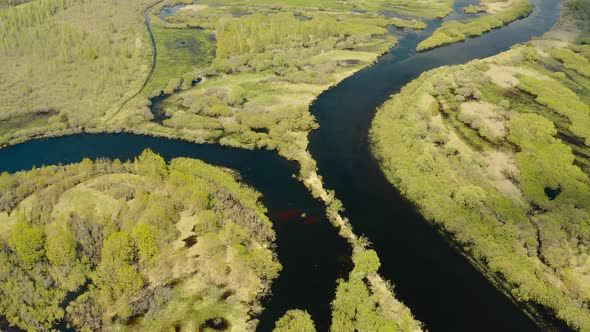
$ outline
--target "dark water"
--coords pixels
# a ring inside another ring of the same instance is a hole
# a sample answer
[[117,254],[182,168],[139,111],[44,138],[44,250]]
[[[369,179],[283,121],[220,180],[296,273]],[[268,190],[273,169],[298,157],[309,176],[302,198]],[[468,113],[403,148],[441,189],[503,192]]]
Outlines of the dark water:
[[[369,151],[368,130],[375,111],[393,93],[426,70],[445,65],[465,63],[470,60],[494,55],[508,49],[513,45],[543,34],[554,25],[559,16],[558,1],[534,0],[535,10],[528,18],[513,23],[499,30],[495,30],[479,38],[418,54],[414,50],[417,43],[428,35],[434,27],[430,26],[427,31],[409,35],[395,48],[375,65],[359,72],[319,97],[311,109],[321,127],[310,135],[310,149],[328,188],[335,189],[347,210],[345,214],[351,221],[357,234],[364,234],[373,242],[382,262],[381,274],[395,284],[398,298],[410,307],[414,315],[432,331],[536,331],[541,330],[504,295],[490,284],[466,259],[446,242],[387,181]],[[565,329],[559,323],[555,329]]]
[[262,202],[269,210],[268,215],[277,234],[277,253],[284,270],[272,285],[272,295],[265,299],[263,306],[267,308],[261,315],[260,331],[271,331],[275,322],[287,310],[297,308],[308,310],[321,330],[328,330],[330,318],[330,303],[333,297],[337,279],[347,274],[351,267],[347,259],[351,256],[350,247],[326,218],[323,204],[312,198],[305,186],[291,175],[298,173],[297,164],[282,159],[275,153],[267,151],[251,151],[227,148],[213,145],[198,145],[179,140],[172,140],[136,135],[107,135],[78,135],[46,140],[33,141],[0,150],[0,171],[12,172],[29,169],[35,166],[75,163],[86,157],[93,159],[104,158],[133,159],[148,147],[168,160],[177,157],[198,158],[208,163],[234,169],[239,172],[244,182],[255,188],[263,194]]
[[[417,43],[428,35],[441,21],[432,21],[424,32],[406,34],[400,45],[379,60],[377,64],[358,73],[322,95],[311,108],[322,127],[311,134],[311,150],[328,187],[337,191],[357,232],[368,236],[381,257],[383,275],[395,283],[397,295],[431,331],[536,331],[541,330],[517,306],[496,289],[441,237],[385,179],[368,150],[367,133],[375,109],[402,86],[425,71],[440,66],[460,63],[496,54],[546,31],[555,23],[558,17],[557,1],[533,0],[536,6],[532,16],[489,33],[480,38],[418,54],[414,51]],[[333,297],[336,279],[349,271],[350,248],[325,219],[323,205],[311,198],[305,187],[290,175],[297,173],[296,165],[270,152],[229,149],[214,145],[197,145],[181,141],[122,134],[118,135],[79,135],[49,140],[34,141],[0,150],[0,171],[12,172],[42,165],[78,162],[82,157],[131,159],[148,147],[168,159],[179,156],[198,158],[212,164],[233,168],[241,173],[245,182],[262,192],[277,234],[278,255],[285,270],[273,285],[273,295],[267,299],[259,330],[270,331],[275,321],[288,309],[298,308],[309,310],[320,331],[327,331],[330,318],[329,304]],[[457,6],[472,2],[463,0]],[[555,329],[565,329],[557,324]]]
[[186,6],[185,4],[179,4],[171,6],[166,6],[161,9],[157,15],[161,20],[166,21],[171,16],[175,14],[182,8]]

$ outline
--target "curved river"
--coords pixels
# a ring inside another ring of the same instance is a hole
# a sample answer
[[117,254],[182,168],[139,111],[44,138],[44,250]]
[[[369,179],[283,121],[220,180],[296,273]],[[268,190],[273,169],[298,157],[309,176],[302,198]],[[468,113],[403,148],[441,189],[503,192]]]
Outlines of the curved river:
[[[327,187],[334,190],[343,202],[356,234],[365,234],[373,244],[382,261],[381,275],[394,282],[397,297],[411,308],[414,315],[432,331],[534,331],[540,329],[503,294],[493,286],[417,212],[413,205],[405,200],[386,179],[370,152],[368,138],[370,123],[377,108],[404,85],[427,70],[446,65],[461,64],[474,59],[488,57],[509,49],[514,44],[524,42],[549,30],[559,19],[559,1],[533,0],[535,8],[530,16],[475,39],[417,54],[414,50],[417,44],[432,32],[432,27],[420,33],[406,35],[400,44],[373,66],[363,70],[339,84],[337,88],[324,93],[311,108],[320,125],[320,129],[310,134],[310,149]],[[557,322],[545,322],[554,326],[545,326],[546,329],[562,330],[566,328]]]
[[[440,24],[440,20],[431,21],[428,29],[419,33],[405,33],[400,43],[373,66],[366,68],[320,96],[311,107],[322,128],[310,134],[310,148],[328,188],[335,189],[357,233],[366,235],[377,249],[382,261],[381,274],[396,285],[396,294],[431,331],[537,331],[541,330],[523,311],[489,282],[426,221],[415,210],[387,181],[369,152],[367,137],[370,122],[377,107],[405,84],[425,71],[439,66],[463,63],[472,59],[491,56],[545,32],[555,24],[559,14],[557,1],[533,0],[536,9],[529,17],[475,39],[419,54],[415,54],[415,46]],[[296,308],[308,310],[315,321],[319,331],[328,331],[330,319],[330,303],[333,297],[337,278],[345,276],[350,270],[350,248],[325,218],[323,205],[312,198],[306,188],[291,175],[297,174],[297,166],[268,151],[250,151],[226,148],[215,145],[198,145],[182,141],[136,135],[118,134],[89,135],[85,134],[52,139],[32,141],[0,150],[0,171],[13,172],[43,165],[78,162],[82,157],[132,159],[148,147],[168,159],[181,156],[197,158],[211,164],[232,168],[239,171],[244,181],[261,192],[277,234],[277,252],[284,269],[272,288],[272,295],[266,299],[258,331],[271,331],[276,321],[286,310]],[[545,329],[566,329],[558,322],[549,322]],[[310,223],[298,216],[302,213],[318,219]]]
[[[263,193],[262,203],[269,209],[268,215],[277,234],[277,253],[284,270],[272,286],[272,295],[268,297],[265,304],[268,308],[262,313],[260,330],[272,330],[275,321],[283,315],[286,310],[296,308],[306,308],[324,329],[328,329],[330,318],[330,303],[333,297],[336,280],[349,272],[351,268],[350,262],[351,248],[326,219],[324,205],[311,197],[306,187],[292,175],[298,173],[297,165],[280,157],[275,153],[268,151],[252,151],[220,147],[215,145],[199,145],[180,140],[172,140],[139,135],[111,134],[88,135],[84,134],[45,140],[32,141],[0,150],[0,171],[13,172],[43,165],[75,163],[86,157],[131,160],[148,147],[168,160],[177,157],[197,158],[211,164],[231,168],[238,171],[243,181]],[[301,213],[318,220],[311,222],[299,217]]]

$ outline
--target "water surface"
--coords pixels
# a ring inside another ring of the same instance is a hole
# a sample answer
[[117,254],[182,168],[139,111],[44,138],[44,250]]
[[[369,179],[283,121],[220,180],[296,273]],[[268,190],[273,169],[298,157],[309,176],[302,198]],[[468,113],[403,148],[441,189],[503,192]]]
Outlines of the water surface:
[[[320,96],[311,108],[321,128],[310,134],[310,149],[328,188],[336,190],[337,195],[343,202],[356,233],[366,235],[373,244],[382,261],[381,274],[395,284],[397,297],[409,306],[415,316],[431,331],[539,331],[539,327],[512,302],[498,290],[440,235],[386,179],[369,150],[368,130],[376,109],[403,86],[427,70],[445,65],[461,64],[477,58],[484,58],[508,50],[511,46],[541,35],[552,27],[559,18],[558,1],[533,0],[535,8],[531,16],[488,33],[479,38],[417,54],[414,48],[440,23],[432,21],[426,31],[406,35],[399,45],[372,67],[366,68]],[[554,329],[566,329],[562,324],[556,323]]]

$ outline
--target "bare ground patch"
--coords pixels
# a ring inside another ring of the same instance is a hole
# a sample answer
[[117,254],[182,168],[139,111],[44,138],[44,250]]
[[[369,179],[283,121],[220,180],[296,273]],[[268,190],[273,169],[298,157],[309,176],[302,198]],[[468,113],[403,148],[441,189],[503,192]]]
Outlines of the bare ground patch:
[[499,86],[504,88],[508,88],[515,87],[519,81],[516,75],[524,75],[533,77],[538,78],[547,78],[547,77],[534,71],[523,68],[518,67],[498,65],[494,64],[490,64],[488,69],[484,74],[489,77],[493,83]]
[[486,12],[492,14],[494,14],[505,10],[509,8],[513,5],[514,0],[509,0],[507,1],[499,1],[487,2],[483,1],[482,6],[483,4],[486,8]]
[[478,101],[471,101],[460,104],[460,116],[471,119],[470,125],[475,129],[483,129],[490,133],[493,137],[505,137],[506,131],[503,114],[496,111],[497,106],[488,102]]
[[499,151],[493,151],[485,154],[485,159],[487,163],[487,172],[491,175],[492,179],[491,184],[505,195],[511,198],[522,202],[522,193],[516,184],[511,179],[515,177],[520,173],[514,162],[513,156],[505,152]]
[[204,4],[194,4],[190,5],[184,6],[178,10],[183,11],[192,11],[197,12],[205,10],[209,8],[209,6]]

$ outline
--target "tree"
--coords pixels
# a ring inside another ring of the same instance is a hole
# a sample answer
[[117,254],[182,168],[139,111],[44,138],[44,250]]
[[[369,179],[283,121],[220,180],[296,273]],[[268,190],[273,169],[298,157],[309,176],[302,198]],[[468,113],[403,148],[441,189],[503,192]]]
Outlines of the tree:
[[164,90],[163,89],[164,94],[168,95],[173,93],[179,88],[182,83],[182,80],[178,78],[174,78],[170,79],[166,86]]
[[314,323],[311,317],[307,311],[299,310],[289,310],[276,323],[273,332],[314,332],[316,331]]
[[369,297],[369,293],[367,288],[361,280],[352,279],[349,283],[340,279],[336,292],[336,297],[332,304],[332,323],[330,331],[335,332],[355,332],[356,328],[355,325],[357,310]]
[[118,316],[125,320],[131,313],[129,303],[129,298],[139,292],[146,282],[143,277],[132,264],[136,258],[136,250],[132,239],[126,232],[114,232],[103,244],[101,261],[98,266],[93,277],[94,284],[98,287],[99,293],[99,298],[98,302],[113,316]]
[[101,264],[105,262],[117,262],[132,263],[136,258],[136,250],[133,242],[130,236],[125,232],[115,232],[109,236],[109,238],[104,241],[101,253]]
[[15,225],[11,233],[10,243],[24,263],[28,265],[31,265],[42,260],[45,254],[44,243],[44,235],[42,230],[38,227],[30,225],[28,221],[21,221]]
[[45,246],[46,255],[50,263],[55,266],[64,267],[68,267],[74,264],[76,259],[76,243],[72,234],[64,229],[57,229],[48,236]]
[[372,273],[376,273],[380,266],[380,262],[376,252],[373,250],[365,250],[354,254],[353,258],[354,264],[354,268],[351,274],[351,278],[362,279]]
[[78,258],[76,250],[77,245],[73,235],[68,229],[60,228],[51,232],[47,233],[47,238],[45,246],[46,256],[52,266],[52,275],[61,286],[69,291],[75,291],[85,282],[88,272],[87,266],[83,265]]
[[253,270],[256,275],[263,280],[273,280],[277,277],[282,268],[282,266],[278,261],[274,260],[272,253],[265,249],[254,249],[248,256],[248,263],[249,267]]
[[397,323],[385,312],[383,308],[378,305],[377,301],[370,292],[366,284],[362,280],[350,278],[349,281],[340,280],[337,288],[335,300],[332,303],[332,323],[330,331],[335,332],[393,332],[397,331],[398,327]]
[[81,295],[72,302],[67,308],[67,318],[78,331],[100,331],[103,327],[103,323],[102,319],[103,311],[99,304],[96,301],[95,296],[95,292],[92,285],[91,290]]
[[146,149],[135,161],[136,167],[138,174],[142,175],[146,175],[150,177],[156,177],[162,179],[167,173],[167,166],[165,160],[150,149]]
[[473,209],[477,210],[483,207],[486,198],[486,194],[485,190],[478,186],[472,185],[468,185],[459,189],[455,195],[455,199],[460,205],[469,209]]
[[143,223],[139,223],[132,231],[132,235],[138,248],[139,259],[142,261],[148,260],[155,255],[156,255],[159,249],[158,245],[156,241],[156,229],[154,226]]

